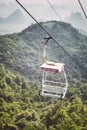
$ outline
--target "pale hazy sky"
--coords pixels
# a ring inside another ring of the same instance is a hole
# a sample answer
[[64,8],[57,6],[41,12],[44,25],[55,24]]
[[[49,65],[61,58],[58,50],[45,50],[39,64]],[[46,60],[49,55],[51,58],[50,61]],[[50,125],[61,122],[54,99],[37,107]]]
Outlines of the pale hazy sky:
[[[35,19],[39,22],[45,21],[56,20],[58,21],[59,19],[48,3],[47,0],[18,0],[32,15]],[[49,0],[51,4],[52,4],[56,11],[64,22],[65,18],[70,16],[72,12],[81,12],[83,16],[84,16],[84,15],[78,2],[78,0]],[[0,0],[0,17],[7,17],[15,11],[16,9],[20,9],[22,13],[23,13],[25,17],[26,15],[26,22],[24,26],[22,25],[23,28],[27,27],[29,25],[34,22],[31,17],[29,17],[25,11],[17,4],[16,0]],[[87,14],[87,0],[79,0],[81,1],[86,12]],[[9,29],[9,26],[4,26],[0,25],[0,29],[3,29],[8,27]],[[15,28],[17,28],[14,25],[12,26]]]
[[[78,0],[49,0],[56,10],[61,16],[61,17],[65,17],[69,15],[72,12],[80,12],[78,11],[82,12],[82,11],[79,5]],[[37,15],[39,19],[41,19],[41,17],[39,18],[39,15],[40,14],[40,15],[40,17],[42,12],[42,16],[43,18],[45,14],[47,11],[52,15],[50,16],[55,15],[53,11],[50,7],[47,1],[48,0],[19,0],[19,2],[20,2],[32,13],[36,16],[36,12],[37,14],[38,12],[39,14],[38,14]],[[3,17],[1,16],[6,16],[12,13],[16,8],[20,8],[16,2],[15,0],[0,0],[0,16]],[[82,3],[86,11],[87,11],[87,0],[81,0]],[[4,9],[3,7],[4,5]],[[46,12],[45,11],[46,9]],[[47,16],[48,18],[48,15]],[[56,19],[56,16],[55,17]]]

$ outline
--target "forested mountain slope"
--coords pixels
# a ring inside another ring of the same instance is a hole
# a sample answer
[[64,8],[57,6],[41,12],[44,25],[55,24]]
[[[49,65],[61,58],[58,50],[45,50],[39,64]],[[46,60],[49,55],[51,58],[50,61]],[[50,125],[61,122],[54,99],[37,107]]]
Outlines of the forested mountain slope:
[[[0,89],[0,130],[86,130],[87,128],[87,78],[86,80],[87,72],[87,44],[87,37],[78,33],[78,31],[69,24],[55,21],[40,23],[55,39],[70,55],[74,58],[74,61],[72,60],[64,53],[62,49],[57,46],[52,40],[50,40],[47,49],[47,56],[48,60],[58,61],[63,62],[67,65],[65,69],[68,77],[69,83],[69,88],[65,100],[42,97],[40,94],[41,84],[41,75],[40,66],[43,62],[43,52],[44,42],[43,38],[48,35],[36,24],[30,26],[26,29],[21,32],[22,33],[14,34],[10,35],[0,36]],[[80,68],[76,65],[79,62]],[[76,64],[74,62],[75,60]]]
[[[41,76],[40,66],[43,62],[43,58],[44,37],[47,37],[47,34],[36,24],[30,26],[29,27],[21,32],[21,33],[3,36],[0,36],[0,60],[6,67],[19,72],[27,77],[32,78],[34,77],[38,79],[42,77]],[[54,38],[73,58],[75,60],[70,59],[64,52],[56,43],[51,40],[48,45],[47,56],[48,60],[60,61],[66,64],[66,71],[68,75],[68,77],[72,78],[76,78],[80,77],[80,79],[82,78],[86,78],[87,70],[87,46],[87,37],[83,35],[80,34],[77,29],[73,28],[70,24],[64,23],[63,22],[51,21],[52,22],[48,22],[40,23]],[[73,62],[76,62],[76,65],[75,63]],[[77,65],[78,62],[79,65]],[[79,67],[80,65],[80,69]]]
[[67,94],[68,98],[64,100],[48,98],[43,97],[39,95],[41,85],[39,81],[37,82],[27,79],[20,74],[12,72],[4,67],[1,63],[0,65],[0,130],[86,130],[87,128],[87,82],[83,83],[77,82],[79,83],[72,82],[72,84],[70,84],[70,89]]

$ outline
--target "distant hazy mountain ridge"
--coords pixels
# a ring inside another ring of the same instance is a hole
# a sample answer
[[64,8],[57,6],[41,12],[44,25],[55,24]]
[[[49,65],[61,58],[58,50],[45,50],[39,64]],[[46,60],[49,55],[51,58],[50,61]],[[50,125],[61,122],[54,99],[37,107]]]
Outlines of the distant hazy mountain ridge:
[[25,20],[23,15],[20,10],[17,9],[17,10],[7,17],[5,18],[0,18],[0,24],[12,24],[15,23],[13,24],[23,23]]
[[25,28],[28,26],[28,22],[26,22],[26,18],[23,14],[18,8],[17,10],[16,10],[11,14],[7,17],[1,17],[0,20],[0,33],[1,35],[6,34],[11,34],[16,32],[20,32]]
[[[3,34],[10,34],[16,32],[20,32],[27,27],[32,23],[32,18],[26,17],[24,15],[21,11],[21,10],[18,9],[13,12],[13,13],[6,17],[0,17],[0,33]],[[74,12],[72,12],[71,16],[66,18],[65,20],[68,24],[69,22],[74,27],[80,30],[81,33],[87,35],[87,22],[83,15],[79,12],[72,13]]]
[[69,23],[70,23],[75,27],[81,30],[85,30],[83,31],[87,32],[87,21],[85,17],[83,16],[82,15],[80,12],[75,12],[77,13],[72,12],[71,16],[65,20]]

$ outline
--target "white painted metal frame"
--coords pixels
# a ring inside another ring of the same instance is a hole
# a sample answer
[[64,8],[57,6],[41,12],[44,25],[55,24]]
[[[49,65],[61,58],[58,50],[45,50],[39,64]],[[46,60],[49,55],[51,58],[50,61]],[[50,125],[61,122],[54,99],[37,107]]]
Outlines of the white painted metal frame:
[[47,80],[47,73],[50,73],[44,70],[42,70],[42,88],[41,95],[43,96],[52,97],[59,98],[63,99],[65,96],[67,91],[68,85],[68,83],[65,71],[63,68],[63,72],[65,81],[63,84],[62,82],[58,82]]

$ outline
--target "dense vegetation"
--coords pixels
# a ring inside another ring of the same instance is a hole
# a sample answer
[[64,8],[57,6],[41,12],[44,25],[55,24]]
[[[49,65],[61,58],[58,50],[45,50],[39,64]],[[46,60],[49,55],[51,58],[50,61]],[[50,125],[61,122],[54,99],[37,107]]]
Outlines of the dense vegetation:
[[40,85],[39,81],[35,82],[36,81],[31,81],[25,78],[19,74],[12,72],[6,69],[5,68],[1,63],[0,65],[0,130],[86,130],[87,128],[87,87],[87,83],[76,83],[74,80],[72,84],[71,82],[70,88],[67,93],[67,99],[64,100],[48,98],[44,98],[40,96]]
[[19,34],[15,34],[3,36],[0,36],[0,63],[1,61],[0,68],[0,130],[87,130],[87,78],[86,80],[87,72],[87,57],[86,59],[87,53],[87,37],[78,33],[78,31],[69,24],[66,23],[53,21],[54,22],[50,22],[42,23],[40,24],[45,27],[55,38],[68,52],[72,56],[76,62],[80,64],[80,67],[76,66],[70,58],[55,44],[51,41],[48,46],[48,52],[47,56],[49,60],[50,59],[57,61],[57,59],[65,63],[66,65],[66,71],[68,76],[69,84],[69,88],[65,100],[42,97],[40,94],[41,84],[41,72],[39,67],[43,61],[42,58],[43,44],[42,37],[45,37],[46,35],[36,24],[29,27],[20,33]]

